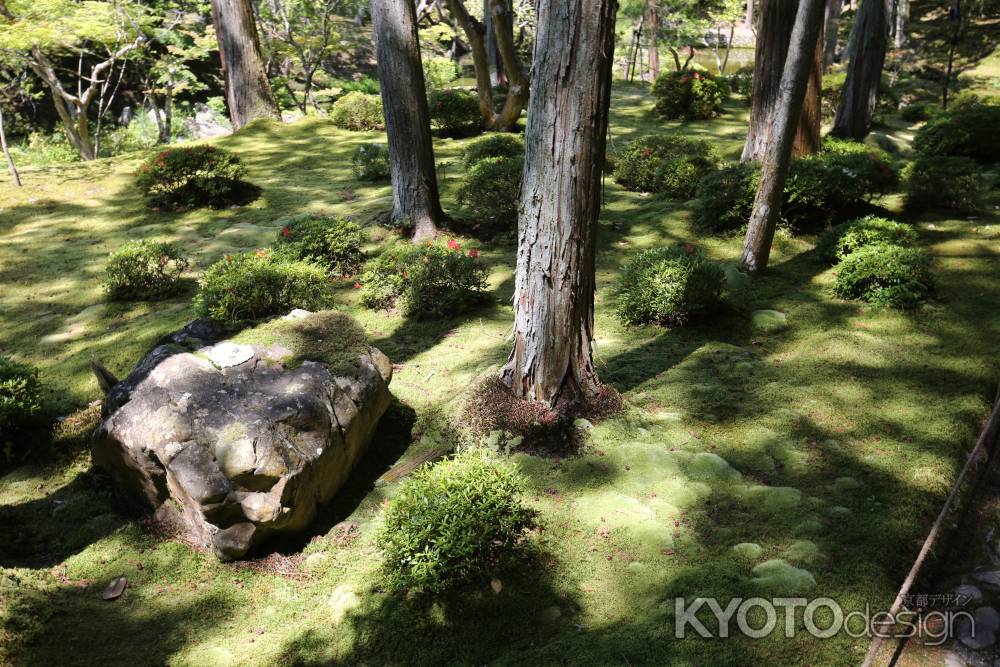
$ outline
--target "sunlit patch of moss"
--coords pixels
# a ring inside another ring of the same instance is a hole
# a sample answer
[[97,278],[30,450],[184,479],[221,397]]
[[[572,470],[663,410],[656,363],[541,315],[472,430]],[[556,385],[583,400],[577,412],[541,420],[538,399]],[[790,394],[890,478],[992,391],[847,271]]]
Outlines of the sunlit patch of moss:
[[278,360],[293,368],[307,360],[323,362],[328,365],[332,373],[348,372],[355,367],[359,356],[369,349],[366,333],[349,314],[332,311],[321,311],[300,317],[279,317],[237,334],[232,340],[237,343],[255,345],[267,348],[274,346],[287,352]]

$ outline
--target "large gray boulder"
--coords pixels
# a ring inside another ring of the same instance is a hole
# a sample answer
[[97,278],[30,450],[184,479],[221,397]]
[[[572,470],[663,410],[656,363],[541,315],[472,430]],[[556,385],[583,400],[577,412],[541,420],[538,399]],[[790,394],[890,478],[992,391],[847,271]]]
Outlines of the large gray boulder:
[[388,406],[392,367],[385,355],[366,344],[364,334],[352,319],[338,312],[295,312],[220,342],[210,342],[218,333],[204,322],[194,322],[153,349],[125,379],[110,389],[105,401],[104,420],[93,439],[93,462],[107,470],[123,490],[153,508],[160,519],[175,522],[195,541],[225,560],[239,558],[270,534],[302,531],[315,516],[318,506],[331,500],[365,451],[379,419]]

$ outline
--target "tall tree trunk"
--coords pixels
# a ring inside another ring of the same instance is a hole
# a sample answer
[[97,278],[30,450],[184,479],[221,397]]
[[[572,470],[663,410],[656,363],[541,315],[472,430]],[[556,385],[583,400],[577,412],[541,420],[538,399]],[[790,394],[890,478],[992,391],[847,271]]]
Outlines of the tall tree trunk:
[[850,59],[844,89],[831,134],[843,138],[862,139],[869,133],[876,104],[887,45],[891,0],[862,0],[851,32]]
[[412,226],[414,241],[433,238],[437,232],[436,224],[444,218],[440,205],[430,129],[429,114],[419,46],[414,5],[408,0],[371,0],[371,14],[388,140],[393,198],[392,221],[403,226]]
[[493,129],[504,131],[514,128],[528,100],[530,83],[522,68],[513,37],[513,14],[508,0],[486,0],[491,8],[493,29],[508,88],[504,106],[496,118]]
[[652,80],[655,81],[658,77],[660,73],[660,67],[658,37],[658,8],[655,0],[649,0],[648,4],[647,15],[649,42],[649,66]]
[[518,230],[519,237],[514,299],[515,317],[513,350],[500,375],[516,396],[543,402],[554,408],[568,407],[597,395],[600,389],[592,357],[595,278],[595,239],[600,203],[600,185],[605,156],[614,38],[616,0],[538,0],[538,25],[533,59],[531,100],[526,133],[526,152]]
[[840,20],[843,6],[843,0],[828,0],[826,11],[823,66],[825,72],[835,61],[839,37]]
[[490,0],[483,0],[483,10],[484,14],[483,21],[485,32],[485,46],[489,68],[491,86],[496,86],[500,85],[500,55],[498,49],[496,31],[494,27],[493,15]]
[[897,0],[894,33],[894,45],[897,50],[901,48],[907,43],[907,32],[909,20],[910,6],[909,0]]
[[746,11],[744,20],[744,24],[746,28],[753,28],[754,22],[754,0],[747,0],[746,5]]
[[472,57],[481,116],[485,129],[494,126],[495,114],[489,60],[486,49],[485,28],[483,24],[475,19],[466,9],[462,0],[444,0],[449,12],[462,29],[469,43]]
[[784,185],[791,159],[792,145],[805,96],[811,69],[815,67],[818,40],[822,26],[825,0],[800,0],[795,16],[795,22],[781,80],[778,102],[773,117],[762,165],[761,177],[746,235],[741,260],[741,270],[758,274],[766,269],[775,228],[782,205]]
[[268,80],[260,51],[258,36],[252,5],[249,0],[211,0],[212,14],[218,41],[227,101],[234,130],[238,130],[253,120],[260,118],[281,119],[278,107]]
[[[750,119],[748,133],[741,160],[746,161],[762,161],[770,140],[770,133],[779,100],[782,78],[796,16],[796,10],[799,0],[761,0],[756,45]],[[807,83],[806,100],[802,106],[792,150],[794,155],[803,155],[817,152],[820,146],[822,66],[822,43],[818,40]]]
[[3,114],[0,108],[0,146],[6,159],[9,171],[16,187],[21,187],[22,184],[15,164],[10,153],[5,134]]

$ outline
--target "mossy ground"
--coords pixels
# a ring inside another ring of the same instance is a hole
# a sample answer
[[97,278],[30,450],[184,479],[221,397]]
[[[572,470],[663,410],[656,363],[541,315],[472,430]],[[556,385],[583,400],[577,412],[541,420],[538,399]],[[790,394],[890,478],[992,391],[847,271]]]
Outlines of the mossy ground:
[[[514,242],[460,240],[490,266],[491,303],[468,315],[428,323],[359,308],[352,280],[335,283],[335,301],[396,364],[392,405],[363,464],[308,537],[252,564],[223,565],[121,512],[105,479],[93,473],[80,437],[60,439],[50,461],[25,464],[0,479],[0,660],[19,664],[170,665],[375,664],[857,664],[867,643],[844,636],[822,642],[800,632],[794,639],[675,640],[673,597],[811,594],[832,597],[848,608],[886,608],[965,456],[997,385],[1000,330],[1000,221],[996,213],[973,220],[928,214],[918,225],[922,243],[934,253],[940,286],[935,300],[914,313],[898,313],[835,300],[830,291],[834,273],[812,250],[815,237],[778,234],[768,276],[750,281],[734,271],[740,237],[700,237],[690,226],[687,204],[624,191],[607,179],[598,239],[595,358],[602,378],[624,394],[627,411],[588,430],[580,455],[562,458],[516,455],[542,523],[537,559],[518,571],[504,572],[499,596],[486,583],[444,599],[426,600],[382,593],[372,535],[394,486],[375,481],[393,463],[441,443],[433,424],[486,369],[505,360],[512,310]],[[24,170],[25,188],[0,190],[0,349],[41,366],[55,413],[68,414],[100,396],[87,364],[94,357],[123,375],[159,337],[191,318],[190,293],[159,303],[105,303],[98,282],[107,253],[128,238],[176,240],[192,254],[197,272],[227,252],[269,246],[278,230],[275,220],[309,210],[366,219],[390,205],[389,186],[354,181],[349,160],[353,148],[380,135],[344,132],[317,118],[286,125],[260,124],[216,143],[239,153],[263,196],[245,208],[164,213],[148,211],[133,186],[131,173],[143,155],[58,168]],[[729,268],[730,290],[726,307],[712,318],[677,330],[623,327],[614,317],[618,269],[637,249],[679,241],[696,243]],[[657,122],[644,88],[615,85],[612,114],[611,149],[641,134],[665,131],[710,139],[729,157],[737,156],[745,130],[746,106],[735,100],[718,120],[680,125]],[[464,140],[438,140],[436,147],[445,206],[453,204]],[[120,573],[129,577],[129,590],[115,603],[102,602],[99,589]],[[913,128],[898,123],[874,136],[906,150]],[[754,310],[776,310],[786,315],[785,327],[754,327]],[[388,233],[371,227],[372,251]]]

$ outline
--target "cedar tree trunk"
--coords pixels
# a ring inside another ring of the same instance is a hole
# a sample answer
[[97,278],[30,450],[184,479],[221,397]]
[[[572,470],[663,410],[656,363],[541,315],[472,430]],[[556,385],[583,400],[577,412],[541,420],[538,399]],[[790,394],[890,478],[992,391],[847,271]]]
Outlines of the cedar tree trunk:
[[280,119],[280,114],[267,77],[261,55],[253,9],[249,0],[212,0],[211,5],[213,21],[217,35],[227,102],[234,130],[238,130],[253,120],[260,118]]
[[843,0],[828,0],[825,24],[824,51],[823,63],[824,71],[834,63],[838,44],[840,20],[843,6]]
[[862,0],[851,34],[850,59],[844,89],[831,134],[843,138],[862,139],[869,133],[876,104],[888,40],[890,5],[891,0]]

